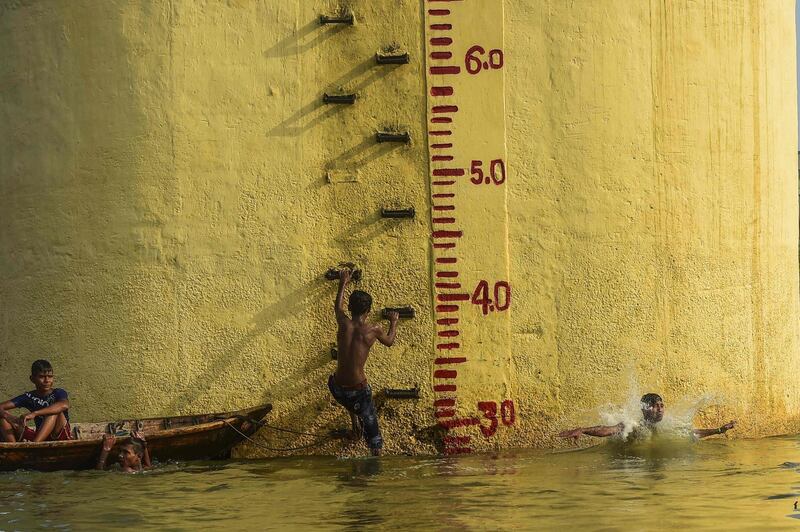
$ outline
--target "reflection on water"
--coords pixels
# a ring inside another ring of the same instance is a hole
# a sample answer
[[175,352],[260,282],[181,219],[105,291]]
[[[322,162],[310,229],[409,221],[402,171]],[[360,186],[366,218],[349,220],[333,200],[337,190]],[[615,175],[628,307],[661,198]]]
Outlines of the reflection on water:
[[793,510],[794,501],[800,498],[800,448],[796,437],[736,441],[714,440],[691,444],[666,441],[627,446],[604,443],[591,448],[567,452],[511,451],[498,454],[443,458],[386,457],[379,459],[293,458],[246,462],[170,464],[141,475],[89,472],[38,473],[24,472],[0,474],[0,530],[58,529],[69,530],[103,529],[108,527],[181,530],[234,528],[275,529],[356,530],[366,526],[399,530],[422,527],[440,530],[530,529],[645,530],[767,530],[795,529],[800,513]]

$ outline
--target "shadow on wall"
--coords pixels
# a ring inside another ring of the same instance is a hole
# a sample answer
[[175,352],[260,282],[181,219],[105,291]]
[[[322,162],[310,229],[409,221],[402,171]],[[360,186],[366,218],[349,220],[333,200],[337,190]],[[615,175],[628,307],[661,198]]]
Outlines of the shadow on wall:
[[319,18],[315,18],[298,29],[295,32],[279,41],[263,53],[265,58],[280,58],[302,54],[341,32],[349,28],[348,26],[336,25],[329,26],[320,24]]
[[401,145],[386,143],[377,143],[373,136],[364,139],[358,144],[350,148],[335,158],[329,165],[330,170],[353,168],[362,168],[372,161],[380,157],[387,155],[391,152],[401,147]]
[[393,228],[406,222],[406,220],[400,219],[386,219],[382,218],[380,212],[376,211],[363,219],[359,222],[338,234],[335,238],[335,241],[343,245],[357,249],[363,247],[378,236],[387,234]]
[[[266,136],[298,136],[317,126],[327,119],[343,110],[351,105],[323,104],[321,92],[310,102],[306,104],[286,119],[268,131]],[[372,56],[359,64],[326,86],[323,92],[333,94],[345,92],[359,95],[369,86],[375,82],[384,78],[396,69],[400,65],[378,65]]]
[[[320,277],[292,291],[254,316],[250,322],[254,325],[247,333],[217,357],[210,366],[197,376],[186,386],[186,390],[213,389],[213,384],[226,374],[226,368],[237,366],[237,362],[248,352],[247,346],[277,324],[290,318],[294,318],[305,309],[317,304],[321,298],[330,296],[330,285]],[[319,355],[297,366],[296,370],[277,383],[273,384],[259,396],[259,402],[269,397],[279,400],[298,395],[306,385],[303,381],[312,376],[331,361],[330,354],[321,351]],[[187,399],[183,394],[172,400],[171,404],[164,408],[166,412],[180,411],[187,406]],[[287,344],[286,349],[291,350],[293,345]]]

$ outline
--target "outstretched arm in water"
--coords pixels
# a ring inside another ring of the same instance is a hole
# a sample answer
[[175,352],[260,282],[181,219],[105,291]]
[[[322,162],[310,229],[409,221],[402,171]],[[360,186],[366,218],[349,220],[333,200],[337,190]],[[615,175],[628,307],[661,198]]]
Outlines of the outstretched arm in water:
[[591,427],[577,428],[560,432],[558,436],[562,438],[572,438],[577,440],[581,435],[585,435],[599,437],[605,437],[617,435],[623,431],[624,427],[624,423],[620,423],[612,426],[595,426]]
[[693,432],[698,438],[704,438],[710,436],[719,434],[723,434],[729,430],[733,429],[736,425],[736,421],[734,420],[718,428],[708,429],[694,429]]

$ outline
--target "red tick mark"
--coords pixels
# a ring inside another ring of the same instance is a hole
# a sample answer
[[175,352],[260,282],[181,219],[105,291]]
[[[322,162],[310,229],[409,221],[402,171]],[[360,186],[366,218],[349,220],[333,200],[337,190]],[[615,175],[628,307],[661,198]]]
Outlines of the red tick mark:
[[436,97],[445,96],[449,96],[453,95],[454,91],[452,86],[433,86],[430,91],[431,95]]

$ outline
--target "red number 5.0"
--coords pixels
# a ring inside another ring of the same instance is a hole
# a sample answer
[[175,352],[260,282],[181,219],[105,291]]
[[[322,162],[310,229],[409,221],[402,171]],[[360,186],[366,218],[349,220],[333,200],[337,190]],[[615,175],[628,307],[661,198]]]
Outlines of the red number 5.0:
[[478,185],[483,183],[488,184],[493,183],[496,185],[500,185],[504,183],[506,179],[506,172],[504,163],[502,159],[491,160],[489,166],[489,176],[484,176],[483,165],[483,161],[479,160],[471,160],[470,172],[472,176],[470,179],[471,183]]

